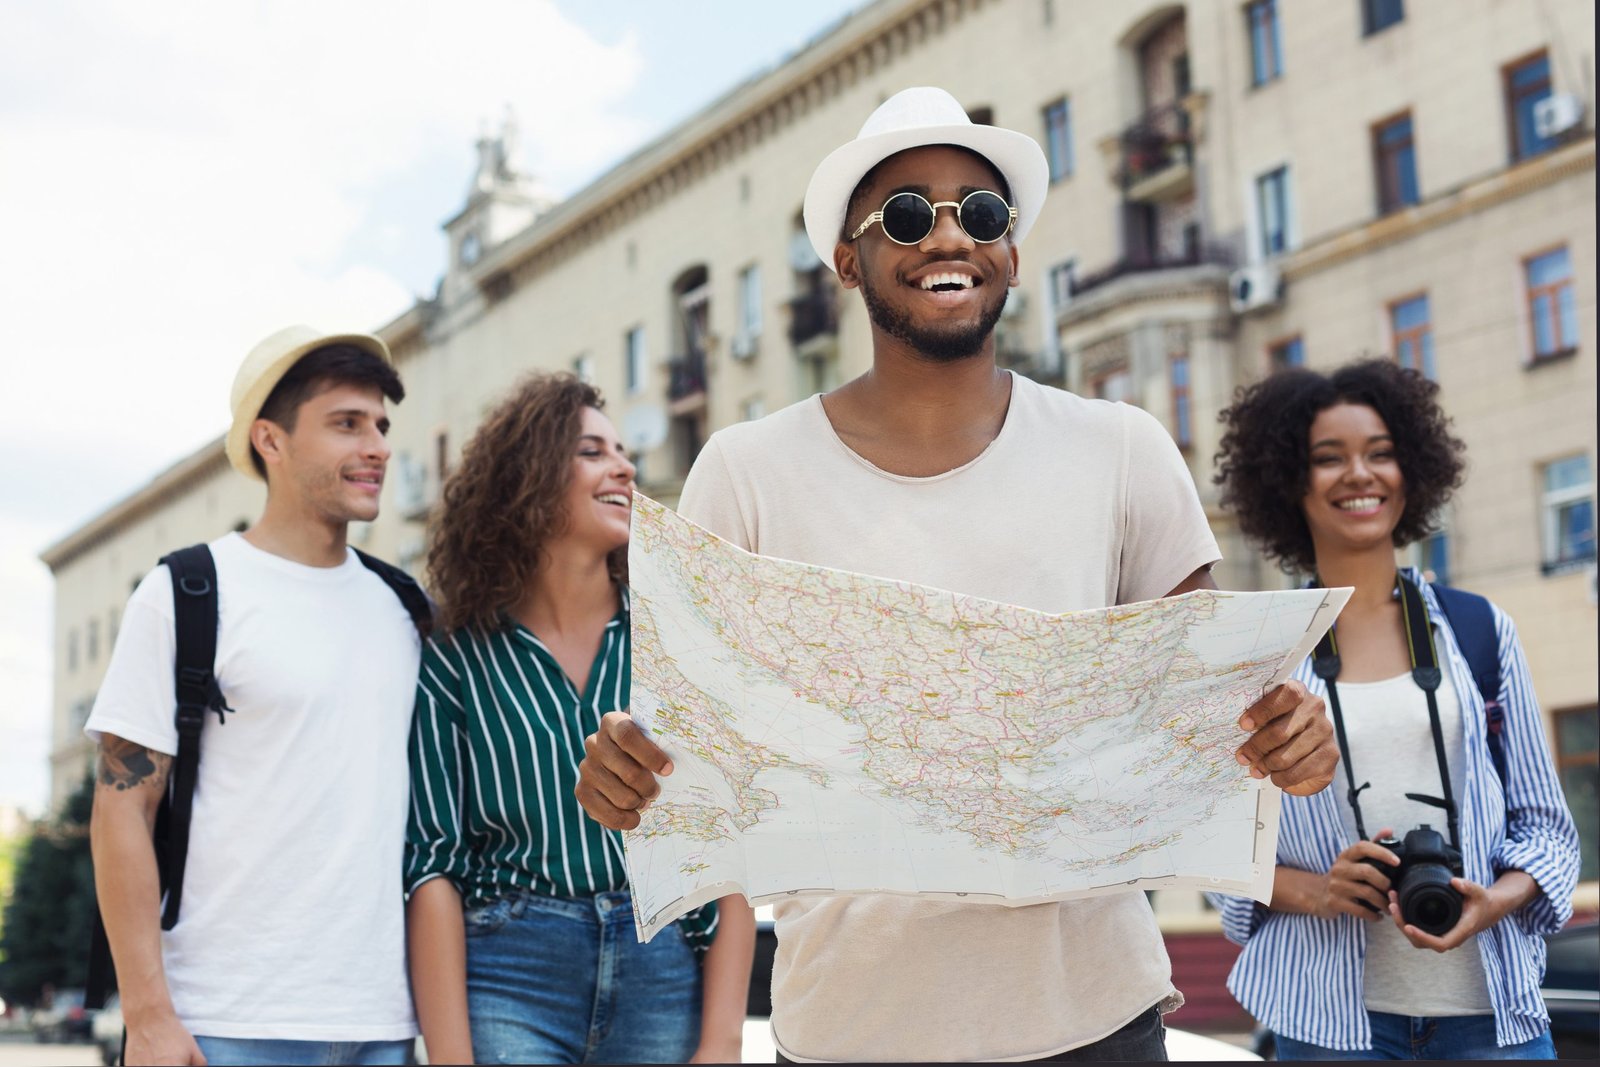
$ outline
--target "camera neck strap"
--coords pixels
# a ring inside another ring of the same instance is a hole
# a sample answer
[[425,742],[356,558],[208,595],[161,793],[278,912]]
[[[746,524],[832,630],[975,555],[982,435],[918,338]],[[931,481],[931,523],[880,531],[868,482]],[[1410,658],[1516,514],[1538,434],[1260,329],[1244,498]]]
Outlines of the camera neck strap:
[[[1412,668],[1412,679],[1426,697],[1436,758],[1441,780],[1442,798],[1406,792],[1408,799],[1445,810],[1450,845],[1459,849],[1457,809],[1453,797],[1436,694],[1442,679],[1434,637],[1420,589],[1403,575],[1397,573],[1395,593],[1401,601],[1403,622]],[[1359,802],[1359,794],[1370,786],[1370,781],[1357,786],[1350,757],[1349,744],[1336,683],[1341,666],[1334,626],[1328,630],[1313,652],[1313,671],[1325,683],[1348,784],[1347,798],[1352,810],[1358,834],[1363,841],[1368,838]],[[1314,584],[1320,587],[1320,578]]]

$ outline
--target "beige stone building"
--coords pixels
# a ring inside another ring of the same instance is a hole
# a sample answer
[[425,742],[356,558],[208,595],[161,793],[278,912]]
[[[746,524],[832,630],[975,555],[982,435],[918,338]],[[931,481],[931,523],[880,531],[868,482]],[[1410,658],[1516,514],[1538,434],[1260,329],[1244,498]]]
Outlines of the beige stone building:
[[[1419,562],[1497,600],[1518,619],[1572,800],[1596,840],[1595,369],[1594,5],[1586,0],[1206,0],[1104,4],[1083,0],[879,0],[774,69],[743,84],[560,203],[510,168],[504,143],[485,138],[464,205],[445,225],[447,259],[438,294],[378,329],[395,352],[410,395],[395,414],[394,455],[380,519],[355,535],[365,549],[417,567],[441,478],[491,400],[528,369],[573,369],[597,383],[642,462],[642,485],[671,501],[698,447],[713,429],[775,410],[869,367],[869,331],[859,298],[841,292],[805,242],[798,213],[811,168],[891,92],[920,83],[948,87],[978,119],[1026,131],[1046,147],[1054,178],[1042,215],[1021,252],[1023,279],[1001,324],[1001,359],[1021,372],[1080,392],[1139,403],[1163,418],[1185,450],[1228,558],[1218,574],[1224,587],[1276,586],[1286,581],[1240,542],[1209,483],[1218,412],[1235,388],[1287,363],[1330,366],[1361,353],[1390,354],[1437,376],[1473,463],[1442,537],[1419,550]],[[261,489],[228,471],[219,441],[189,457],[43,553],[56,578],[54,801],[68,795],[89,766],[81,731],[131,586],[164,550],[238,528],[258,511]],[[1163,922],[1181,927],[1185,905],[1171,904]]]

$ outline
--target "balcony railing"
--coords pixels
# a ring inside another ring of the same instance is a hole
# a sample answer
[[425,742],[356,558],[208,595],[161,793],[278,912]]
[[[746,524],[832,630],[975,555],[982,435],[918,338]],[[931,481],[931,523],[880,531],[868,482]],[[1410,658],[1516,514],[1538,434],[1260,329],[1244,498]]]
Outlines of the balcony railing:
[[699,352],[692,352],[686,355],[672,357],[668,362],[668,400],[674,402],[706,391],[706,362],[704,354]]
[[1173,102],[1153,109],[1121,132],[1121,164],[1117,177],[1123,190],[1127,192],[1140,183],[1177,167],[1190,168],[1193,161],[1193,143],[1191,138],[1189,112],[1181,102]]
[[838,329],[836,300],[832,292],[824,289],[792,299],[788,302],[790,317],[788,336],[792,346],[799,347],[818,337],[835,335]]
[[1183,268],[1209,264],[1231,268],[1234,264],[1234,256],[1230,246],[1223,244],[1197,244],[1178,253],[1130,254],[1103,269],[1071,278],[1069,289],[1070,295],[1076,297],[1128,275]]

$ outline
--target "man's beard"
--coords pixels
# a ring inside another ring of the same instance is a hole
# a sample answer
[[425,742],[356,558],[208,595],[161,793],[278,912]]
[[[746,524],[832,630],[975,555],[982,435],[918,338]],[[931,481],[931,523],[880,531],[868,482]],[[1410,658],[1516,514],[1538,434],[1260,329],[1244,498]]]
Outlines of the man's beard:
[[978,355],[983,345],[993,332],[1004,308],[1008,293],[1005,286],[1001,284],[999,297],[989,306],[984,306],[976,320],[920,327],[905,311],[891,306],[880,298],[870,283],[863,277],[861,287],[870,320],[877,328],[909,345],[920,355],[932,362],[955,362]]

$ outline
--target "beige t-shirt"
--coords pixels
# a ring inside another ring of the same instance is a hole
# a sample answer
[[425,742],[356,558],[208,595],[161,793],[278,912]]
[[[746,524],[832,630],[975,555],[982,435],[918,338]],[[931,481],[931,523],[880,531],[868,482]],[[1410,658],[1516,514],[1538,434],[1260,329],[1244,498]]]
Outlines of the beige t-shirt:
[[[928,478],[899,477],[875,467],[842,444],[816,396],[766,418],[721,430],[708,441],[683,490],[680,513],[742,547],[762,554],[918,583],[1054,613],[1158,598],[1219,556],[1190,476],[1169,435],[1153,417],[1136,407],[1084,399],[1013,375],[1010,407],[1002,430],[984,452],[961,468]],[[925,901],[889,895],[852,895],[788,902],[775,907],[779,946],[773,974],[773,1032],[780,1051],[795,1061],[1032,1059],[1099,1040],[1160,1002],[1168,1011],[1180,1004],[1160,934],[1143,893],[1026,907]]]

